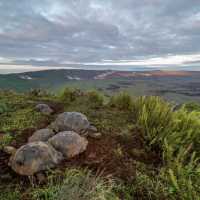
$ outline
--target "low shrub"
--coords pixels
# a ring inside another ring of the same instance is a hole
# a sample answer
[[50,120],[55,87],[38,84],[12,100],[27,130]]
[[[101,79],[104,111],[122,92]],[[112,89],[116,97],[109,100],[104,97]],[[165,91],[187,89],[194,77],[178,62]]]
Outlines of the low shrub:
[[103,94],[102,96],[99,92],[95,91],[89,91],[87,94],[88,99],[90,106],[90,107],[94,108],[98,108],[102,106],[104,101]]
[[174,200],[178,199],[183,200],[199,200],[200,195],[200,191],[199,187],[200,183],[200,167],[199,158],[197,157],[195,152],[191,153],[191,145],[189,145],[187,149],[183,147],[180,148],[178,152],[174,155],[174,150],[172,146],[165,141],[163,156],[165,161],[165,165],[162,168],[159,173],[160,178],[167,183],[168,191],[170,195],[170,199]]
[[[163,158],[163,165],[157,177],[159,181],[164,184],[165,192],[169,198],[173,200],[177,199],[186,200],[199,199],[200,195],[199,184],[200,186],[200,166],[199,162],[200,150],[200,111],[189,111],[183,107],[173,113],[171,105],[158,97],[141,97],[134,102],[134,108],[137,123],[142,129],[147,142],[151,145],[159,145]],[[144,186],[150,188],[147,184]],[[160,199],[156,197],[151,199]],[[152,179],[149,183],[153,183]],[[156,188],[156,184],[152,187]],[[146,184],[149,182],[145,181]]]
[[76,98],[76,90],[71,88],[66,87],[66,88],[63,89],[60,94],[59,97],[61,100],[62,101],[66,103],[68,103],[73,102]]
[[122,92],[118,94],[111,97],[109,103],[107,104],[111,107],[114,107],[121,110],[131,110],[133,106],[133,101],[130,95],[129,94],[125,92]]
[[159,140],[163,140],[170,132],[173,121],[173,114],[172,110],[171,105],[160,98],[158,97],[151,96],[149,97],[140,97],[135,100],[134,103],[133,110],[134,108],[134,117],[135,115],[137,125],[143,129],[144,136],[146,139],[151,144],[155,144],[153,143],[159,144],[163,142]]

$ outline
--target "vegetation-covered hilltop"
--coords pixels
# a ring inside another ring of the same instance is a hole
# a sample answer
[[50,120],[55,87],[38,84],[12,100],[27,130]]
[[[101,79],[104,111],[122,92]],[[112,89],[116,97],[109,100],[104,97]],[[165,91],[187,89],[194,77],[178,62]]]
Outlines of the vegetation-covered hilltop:
[[[0,94],[0,200],[110,200],[132,200],[136,199],[141,200],[178,200],[196,200],[200,199],[200,167],[199,163],[200,153],[200,106],[197,104],[186,104],[182,106],[176,106],[169,103],[158,97],[132,97],[126,93],[120,93],[111,97],[105,97],[101,94],[95,91],[85,92],[78,90],[66,88],[60,94],[56,95],[37,90],[32,91],[28,93],[17,93],[3,90]],[[90,121],[98,130],[101,134],[101,138],[87,138],[89,142],[86,151],[79,155],[71,159],[65,160],[56,168],[44,172],[39,179],[38,176],[21,176],[12,171],[8,164],[10,156],[4,150],[7,145],[17,148],[27,143],[28,138],[37,130],[48,126],[55,118],[60,113],[65,111],[69,112],[72,111],[80,112],[86,115]],[[34,107],[40,103],[44,103],[50,106],[54,112],[52,115],[45,115],[37,111]]]

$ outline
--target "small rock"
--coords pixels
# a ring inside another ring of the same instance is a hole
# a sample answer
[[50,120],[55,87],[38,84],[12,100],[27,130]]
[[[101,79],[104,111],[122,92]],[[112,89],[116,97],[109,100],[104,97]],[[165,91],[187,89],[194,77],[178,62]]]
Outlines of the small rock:
[[85,151],[87,147],[88,143],[88,141],[75,132],[71,131],[64,131],[66,132],[61,132],[57,134],[48,140],[49,144],[51,144],[56,150],[60,152],[67,158],[71,158]]
[[5,146],[3,149],[4,152],[10,155],[14,155],[16,151],[16,148],[15,148],[11,146]]
[[42,129],[38,130],[35,132],[33,134],[28,140],[29,144],[31,142],[35,142],[40,141],[44,142],[49,141],[47,140],[55,135],[53,131],[51,129],[45,128],[47,129]]
[[29,143],[19,148],[14,155],[12,155],[10,159],[9,164],[13,170],[17,173],[21,175],[25,175],[29,176],[39,172],[53,168],[57,165],[62,161],[63,157],[61,153],[56,151],[52,146],[47,144],[43,142],[32,142],[34,143]]
[[39,104],[35,107],[36,109],[36,110],[46,115],[50,115],[54,112],[53,111],[47,104]]

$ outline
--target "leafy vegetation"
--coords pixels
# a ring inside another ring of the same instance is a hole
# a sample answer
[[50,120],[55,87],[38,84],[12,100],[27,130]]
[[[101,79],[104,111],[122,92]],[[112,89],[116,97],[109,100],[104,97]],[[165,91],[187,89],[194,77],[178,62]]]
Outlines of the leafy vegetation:
[[129,94],[125,92],[122,92],[118,94],[111,97],[109,104],[112,107],[119,108],[117,109],[124,110],[128,110],[132,109],[133,105],[132,99],[130,95]]
[[189,112],[183,108],[175,112],[172,111],[170,104],[164,101],[157,97],[142,97],[136,101],[137,117],[137,123],[143,128],[143,132],[148,142],[152,145],[154,144],[159,145],[160,149],[163,153],[162,155],[164,164],[160,171],[160,180],[165,180],[165,184],[167,182],[168,192],[173,195],[169,195],[171,199],[198,199],[200,195],[199,186],[200,171],[198,159],[199,155],[200,129],[200,124],[199,111],[195,111]]
[[156,142],[157,142],[158,145],[161,141],[159,140],[164,140],[165,136],[169,133],[169,128],[171,128],[172,118],[173,115],[170,104],[166,102],[158,97],[140,97],[134,101],[134,111],[136,123],[143,129],[143,132],[146,139],[152,144]]
[[77,90],[73,89],[67,87],[62,90],[64,91],[61,91],[60,98],[63,102],[68,103],[69,103],[75,100],[76,96],[76,91]]
[[95,91],[90,91],[87,93],[89,104],[90,102],[90,107],[94,108],[98,108],[103,106],[104,100],[103,94],[102,96],[99,92]]

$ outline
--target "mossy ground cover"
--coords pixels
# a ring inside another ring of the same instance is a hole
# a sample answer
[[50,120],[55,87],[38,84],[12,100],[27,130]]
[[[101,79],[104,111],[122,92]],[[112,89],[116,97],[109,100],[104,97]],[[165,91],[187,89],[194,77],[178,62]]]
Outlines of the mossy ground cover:
[[[154,200],[165,199],[196,200],[200,199],[200,174],[199,155],[200,151],[199,147],[200,137],[200,117],[199,108],[197,104],[186,105],[173,112],[173,105],[157,97],[144,97],[134,98],[126,93],[121,93],[109,99],[105,99],[104,95],[94,91],[86,92],[82,92],[78,90],[72,90],[68,88],[58,95],[47,94],[43,93],[34,93],[18,94],[11,92],[5,92],[0,94],[0,102],[2,106],[0,117],[0,139],[1,147],[10,144],[17,146],[26,143],[27,139],[36,129],[44,127],[50,123],[58,113],[65,111],[75,111],[84,113],[103,135],[100,139],[89,139],[89,145],[86,151],[82,154],[70,160],[64,162],[56,169],[46,173],[46,178],[43,183],[39,183],[35,177],[21,177],[15,174],[7,167],[7,172],[12,178],[10,182],[0,184],[0,200],[18,199],[43,200],[49,200],[53,199],[60,200],[72,199],[79,200],[132,200],[136,199],[146,200],[150,199]],[[34,107],[38,102],[43,102],[47,103],[53,107],[55,111],[54,116],[46,117],[35,111]],[[3,172],[1,166],[6,166],[6,158],[8,161],[8,155],[3,154],[0,150],[0,176]]]

